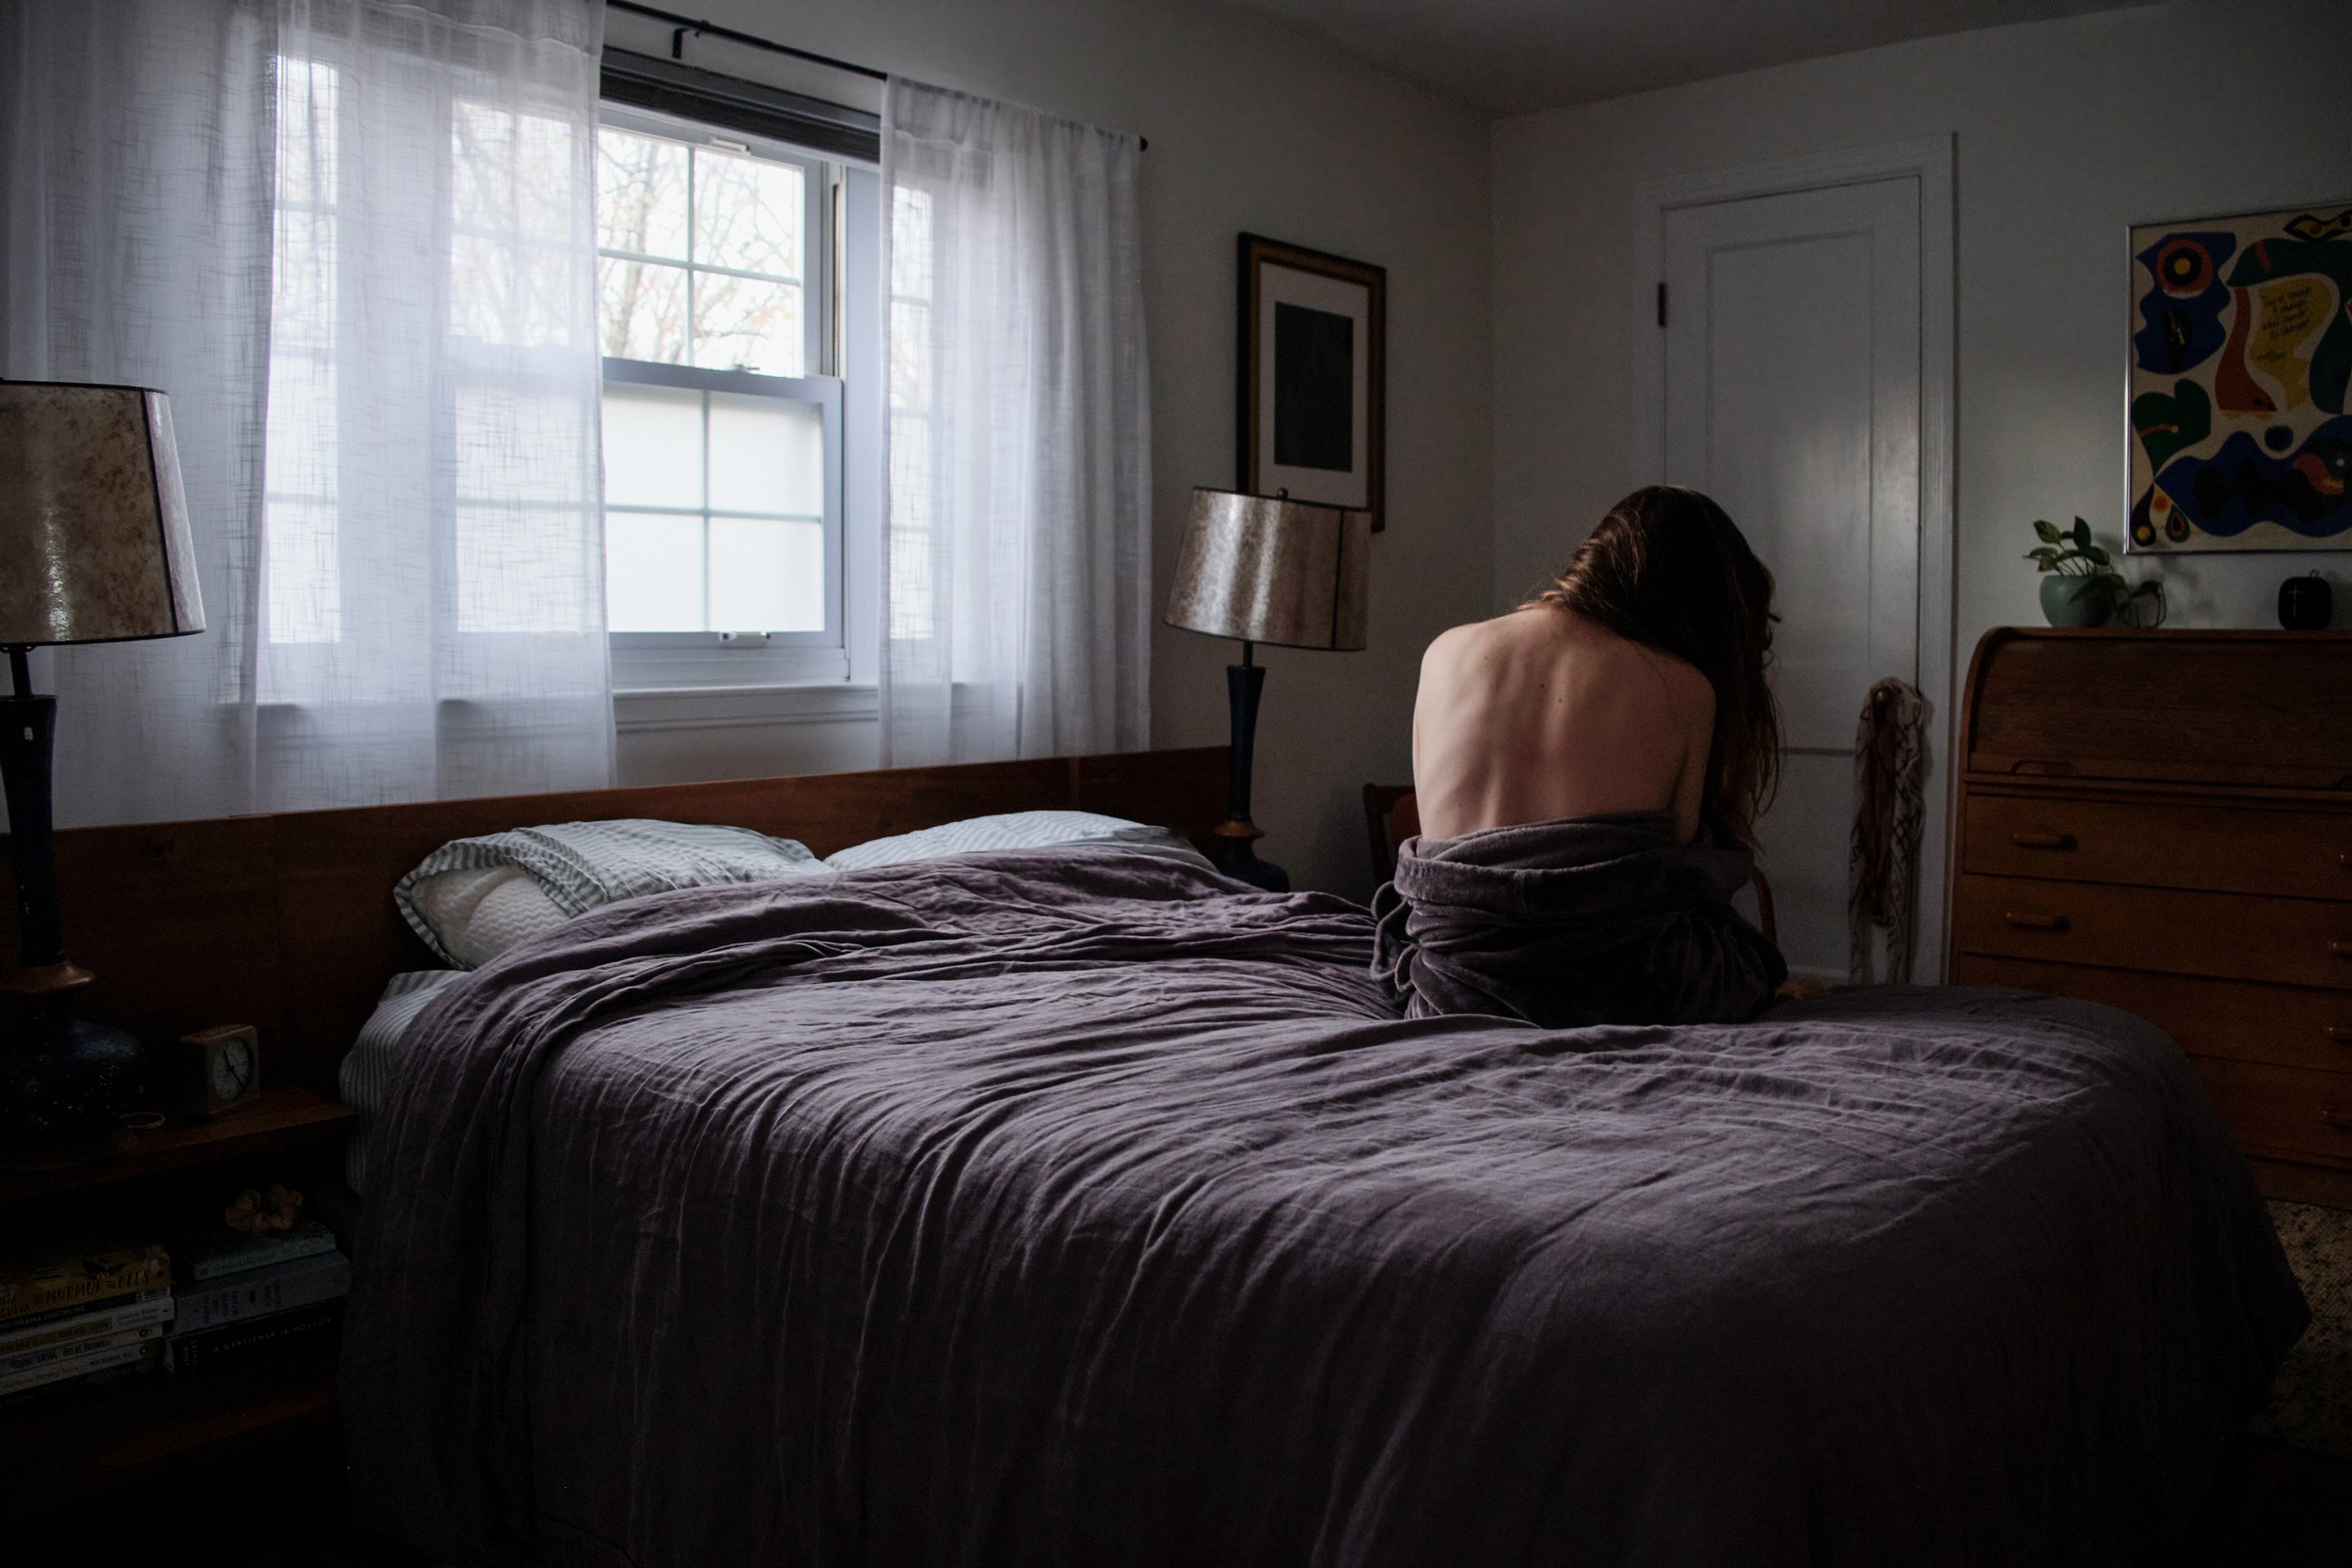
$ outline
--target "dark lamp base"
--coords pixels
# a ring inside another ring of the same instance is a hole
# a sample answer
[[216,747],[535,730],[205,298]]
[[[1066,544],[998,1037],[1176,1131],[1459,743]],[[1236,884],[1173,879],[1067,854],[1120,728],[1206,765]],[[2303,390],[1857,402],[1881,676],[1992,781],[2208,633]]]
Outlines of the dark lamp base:
[[86,1148],[88,1154],[105,1153],[119,1130],[119,1117],[136,1104],[146,1088],[145,1057],[135,1038],[124,1031],[67,1017],[35,1018],[10,1026],[0,1039],[0,1159],[47,1161],[73,1148]]
[[1210,856],[1221,873],[1264,891],[1279,893],[1291,892],[1291,879],[1281,867],[1256,856],[1253,841],[1263,833],[1250,823],[1227,823],[1216,830],[1217,839]]

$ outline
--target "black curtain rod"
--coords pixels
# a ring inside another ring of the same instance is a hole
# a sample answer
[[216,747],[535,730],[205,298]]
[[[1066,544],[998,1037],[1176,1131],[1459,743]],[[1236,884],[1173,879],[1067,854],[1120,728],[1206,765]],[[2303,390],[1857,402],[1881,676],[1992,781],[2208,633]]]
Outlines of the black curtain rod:
[[[605,0],[609,8],[644,17],[673,26],[672,59],[682,60],[683,41],[688,35],[711,37],[795,58],[878,81],[888,81],[887,71],[789,45],[631,0]],[[1138,138],[1141,149],[1148,150],[1148,138]]]
[[789,56],[879,81],[887,81],[888,72],[783,43],[630,0],[605,0],[609,8],[645,17],[673,26],[672,58],[682,59],[683,40],[688,34],[711,37]]

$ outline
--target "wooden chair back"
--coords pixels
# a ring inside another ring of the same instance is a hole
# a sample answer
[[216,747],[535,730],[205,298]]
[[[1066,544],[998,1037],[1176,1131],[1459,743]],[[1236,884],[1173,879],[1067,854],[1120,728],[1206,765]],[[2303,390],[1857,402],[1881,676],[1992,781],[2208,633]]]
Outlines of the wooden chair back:
[[1391,786],[1367,784],[1362,786],[1362,798],[1370,862],[1376,884],[1387,881],[1393,876],[1397,847],[1407,838],[1418,835],[1420,828],[1412,785]]

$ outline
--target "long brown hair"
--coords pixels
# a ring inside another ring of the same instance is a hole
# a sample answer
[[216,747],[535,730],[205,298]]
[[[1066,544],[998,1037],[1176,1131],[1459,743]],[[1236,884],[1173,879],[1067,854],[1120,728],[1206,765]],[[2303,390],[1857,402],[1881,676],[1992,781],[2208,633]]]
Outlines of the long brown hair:
[[1776,790],[1781,749],[1777,708],[1765,674],[1771,648],[1772,578],[1722,507],[1695,489],[1653,485],[1628,496],[1593,530],[1559,578],[1529,603],[1567,609],[1615,634],[1684,661],[1707,676],[1715,693],[1715,713],[1701,809],[1702,819],[1745,847],[1755,847],[1755,824]]

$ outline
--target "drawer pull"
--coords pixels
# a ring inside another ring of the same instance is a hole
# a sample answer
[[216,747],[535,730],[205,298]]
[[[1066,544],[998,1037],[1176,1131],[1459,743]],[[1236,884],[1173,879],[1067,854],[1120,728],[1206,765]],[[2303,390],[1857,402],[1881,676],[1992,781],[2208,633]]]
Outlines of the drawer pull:
[[2343,958],[2352,958],[2352,941],[2339,939],[2329,941],[2328,950],[2331,954]]
[[2025,848],[2058,850],[2070,850],[2076,847],[2076,839],[2072,833],[2046,832],[2014,832],[2010,836],[2013,845]]
[[2042,914],[2005,911],[2004,918],[2008,924],[2021,928],[2049,931],[2066,931],[2070,923],[2064,914]]
[[2352,1027],[2342,1025],[2327,1025],[2325,1032],[2329,1039],[2340,1044],[2352,1045]]
[[2328,1126],[2352,1132],[2352,1111],[2323,1108],[2319,1113],[2319,1119]]

